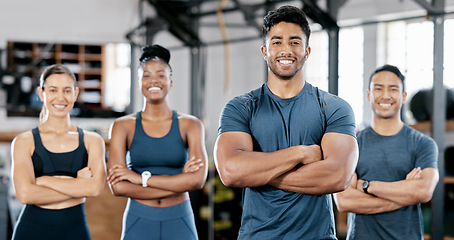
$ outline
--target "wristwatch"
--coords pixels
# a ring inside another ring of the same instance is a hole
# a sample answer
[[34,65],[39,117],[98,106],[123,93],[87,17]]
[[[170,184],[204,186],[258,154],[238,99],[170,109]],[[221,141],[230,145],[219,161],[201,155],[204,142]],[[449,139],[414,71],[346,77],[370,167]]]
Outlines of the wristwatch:
[[148,186],[147,183],[148,179],[152,176],[150,172],[149,171],[145,171],[141,174],[142,178],[142,187],[146,187]]
[[365,180],[362,184],[362,188],[365,193],[368,193],[368,188],[370,184],[370,182],[366,180],[366,182]]

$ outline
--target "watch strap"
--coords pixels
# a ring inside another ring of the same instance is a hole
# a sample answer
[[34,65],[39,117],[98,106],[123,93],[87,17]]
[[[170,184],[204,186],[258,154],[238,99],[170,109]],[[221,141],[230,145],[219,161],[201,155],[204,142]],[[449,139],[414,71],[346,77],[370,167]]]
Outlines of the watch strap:
[[148,179],[151,177],[151,173],[149,171],[145,171],[141,174],[142,178],[142,187],[146,187],[148,186],[147,183]]

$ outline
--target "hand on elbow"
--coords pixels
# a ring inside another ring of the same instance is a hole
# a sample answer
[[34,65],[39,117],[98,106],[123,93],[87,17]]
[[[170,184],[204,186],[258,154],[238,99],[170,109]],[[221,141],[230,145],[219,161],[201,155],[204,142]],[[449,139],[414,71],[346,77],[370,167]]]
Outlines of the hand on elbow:
[[319,161],[323,160],[322,151],[319,145],[307,145],[309,146],[302,145],[303,146],[299,146],[303,149],[301,150],[303,155],[302,159],[301,164],[308,164]]

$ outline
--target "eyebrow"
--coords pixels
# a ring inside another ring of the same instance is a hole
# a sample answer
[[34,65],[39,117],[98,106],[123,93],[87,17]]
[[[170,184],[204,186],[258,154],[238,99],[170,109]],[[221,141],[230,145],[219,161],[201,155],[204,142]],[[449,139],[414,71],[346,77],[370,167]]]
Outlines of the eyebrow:
[[[47,88],[59,88],[56,86],[50,85],[52,86],[47,86]],[[62,88],[71,88],[74,86],[65,86]]]
[[[384,87],[385,85],[384,84],[380,84],[374,83],[374,88],[376,86],[380,87]],[[399,85],[393,85],[395,84],[387,86],[390,87],[394,87],[399,88]]]
[[[157,70],[156,72],[160,73],[158,72],[164,72],[165,74],[166,70]],[[146,70],[147,71],[143,71],[143,73],[151,73],[154,71],[150,71]]]
[[[270,38],[272,39],[270,40],[279,39],[283,39],[283,37],[281,36],[274,36]],[[302,38],[298,36],[291,36],[290,39],[295,39],[302,40]]]

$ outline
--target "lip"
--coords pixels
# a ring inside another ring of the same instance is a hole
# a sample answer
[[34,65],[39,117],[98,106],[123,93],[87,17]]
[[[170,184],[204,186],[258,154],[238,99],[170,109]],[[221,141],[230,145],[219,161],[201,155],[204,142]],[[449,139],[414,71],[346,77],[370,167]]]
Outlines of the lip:
[[63,104],[55,103],[57,104],[52,104],[52,107],[57,110],[65,110],[68,105],[67,104]]
[[382,107],[380,108],[385,108],[385,109],[389,108],[393,106],[393,103],[378,103],[378,106]]
[[290,66],[296,62],[296,59],[292,58],[277,58],[277,62],[282,66]]
[[157,86],[151,86],[147,88],[148,91],[153,92],[161,91],[163,89],[161,87]]

